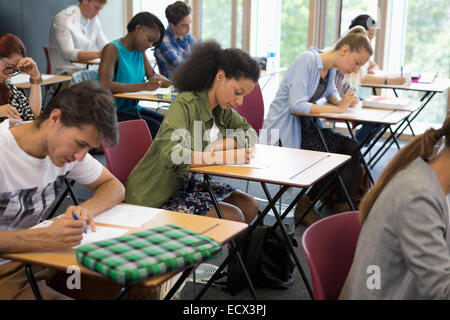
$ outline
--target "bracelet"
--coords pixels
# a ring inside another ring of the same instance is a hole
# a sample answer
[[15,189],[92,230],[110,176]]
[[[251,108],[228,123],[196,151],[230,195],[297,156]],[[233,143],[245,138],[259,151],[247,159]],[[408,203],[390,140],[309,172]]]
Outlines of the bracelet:
[[38,85],[42,84],[43,81],[42,76],[40,73],[39,78],[35,79],[34,79],[30,77],[29,83],[30,82],[32,84],[40,84]]

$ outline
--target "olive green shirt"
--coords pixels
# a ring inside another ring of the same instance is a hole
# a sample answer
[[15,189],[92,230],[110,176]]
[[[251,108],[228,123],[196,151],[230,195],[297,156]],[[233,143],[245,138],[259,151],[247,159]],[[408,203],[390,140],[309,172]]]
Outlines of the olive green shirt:
[[154,207],[161,207],[171,196],[175,194],[179,186],[188,176],[188,171],[190,167],[191,155],[193,151],[202,152],[210,144],[209,137],[209,131],[215,122],[223,138],[235,138],[238,148],[244,148],[247,135],[249,146],[253,146],[257,140],[257,135],[248,122],[234,110],[226,109],[216,106],[213,110],[214,118],[210,111],[206,91],[198,92],[181,92],[172,103],[168,113],[165,118],[154,141],[146,154],[131,172],[126,183],[126,203]]

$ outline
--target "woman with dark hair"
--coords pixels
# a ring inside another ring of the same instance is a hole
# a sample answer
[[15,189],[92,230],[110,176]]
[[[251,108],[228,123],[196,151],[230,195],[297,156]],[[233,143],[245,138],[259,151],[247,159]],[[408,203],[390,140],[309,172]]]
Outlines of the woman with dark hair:
[[[135,92],[145,90],[154,90],[161,86],[170,86],[170,82],[164,77],[155,73],[150,64],[145,54],[146,50],[152,47],[158,47],[160,44],[164,35],[164,27],[160,20],[154,15],[148,12],[142,12],[135,15],[130,21],[127,26],[128,33],[123,38],[115,40],[104,47],[102,51],[98,77],[100,84],[104,87],[110,89],[113,93],[124,92]],[[142,117],[147,123],[154,139],[165,116],[160,113],[145,109],[138,105],[138,108]],[[118,122],[137,118],[132,99],[116,99]]]
[[[31,58],[26,56],[26,49],[21,41],[17,36],[8,33],[0,34],[0,120],[7,118],[11,118],[25,120],[33,120],[41,113],[42,101],[40,84],[42,83],[42,78],[35,61]],[[10,77],[22,71],[30,76],[30,94],[28,98],[9,81]]]
[[[180,212],[217,217],[211,200],[201,181],[188,173],[190,167],[223,164],[239,164],[248,163],[253,155],[253,146],[257,139],[256,133],[243,117],[232,108],[242,104],[244,97],[252,91],[260,75],[260,69],[258,63],[240,49],[223,49],[215,42],[204,42],[195,47],[190,57],[177,68],[173,80],[175,88],[180,92],[172,103],[168,113],[155,140],[147,153],[134,169],[127,180],[126,202],[146,206],[157,207]],[[225,218],[248,223],[257,215],[258,206],[254,198],[225,184],[213,183],[213,189]]]
[[[384,170],[374,186],[363,199],[360,208],[360,218],[362,226],[352,265],[340,295],[340,299],[445,299],[450,300],[450,238],[449,207],[447,197],[450,193],[450,114],[446,119],[441,129],[429,129],[424,134],[417,136],[407,145],[400,150]],[[437,143],[445,137],[445,146],[437,156],[433,156]]]

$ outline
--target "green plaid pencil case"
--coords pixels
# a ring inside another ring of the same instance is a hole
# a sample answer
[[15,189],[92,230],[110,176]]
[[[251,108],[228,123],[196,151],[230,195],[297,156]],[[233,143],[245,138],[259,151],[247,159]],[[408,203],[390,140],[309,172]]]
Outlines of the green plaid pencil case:
[[177,270],[200,263],[205,260],[220,256],[222,247],[220,243],[206,236],[175,225],[166,225],[136,233],[98,242],[87,244],[76,249],[76,257],[78,262],[87,267],[106,276],[114,281],[125,285],[137,282],[162,274]]

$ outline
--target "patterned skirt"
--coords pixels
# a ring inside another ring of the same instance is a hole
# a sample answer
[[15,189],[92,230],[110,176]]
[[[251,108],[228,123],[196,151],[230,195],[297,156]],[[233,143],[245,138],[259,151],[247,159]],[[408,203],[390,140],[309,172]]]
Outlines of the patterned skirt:
[[[179,187],[177,191],[161,208],[168,210],[198,215],[205,215],[213,206],[212,200],[202,179],[196,178],[194,175],[190,174],[188,179]],[[225,183],[220,183],[211,181],[210,184],[216,198],[218,202],[222,201],[230,196],[236,189]]]

